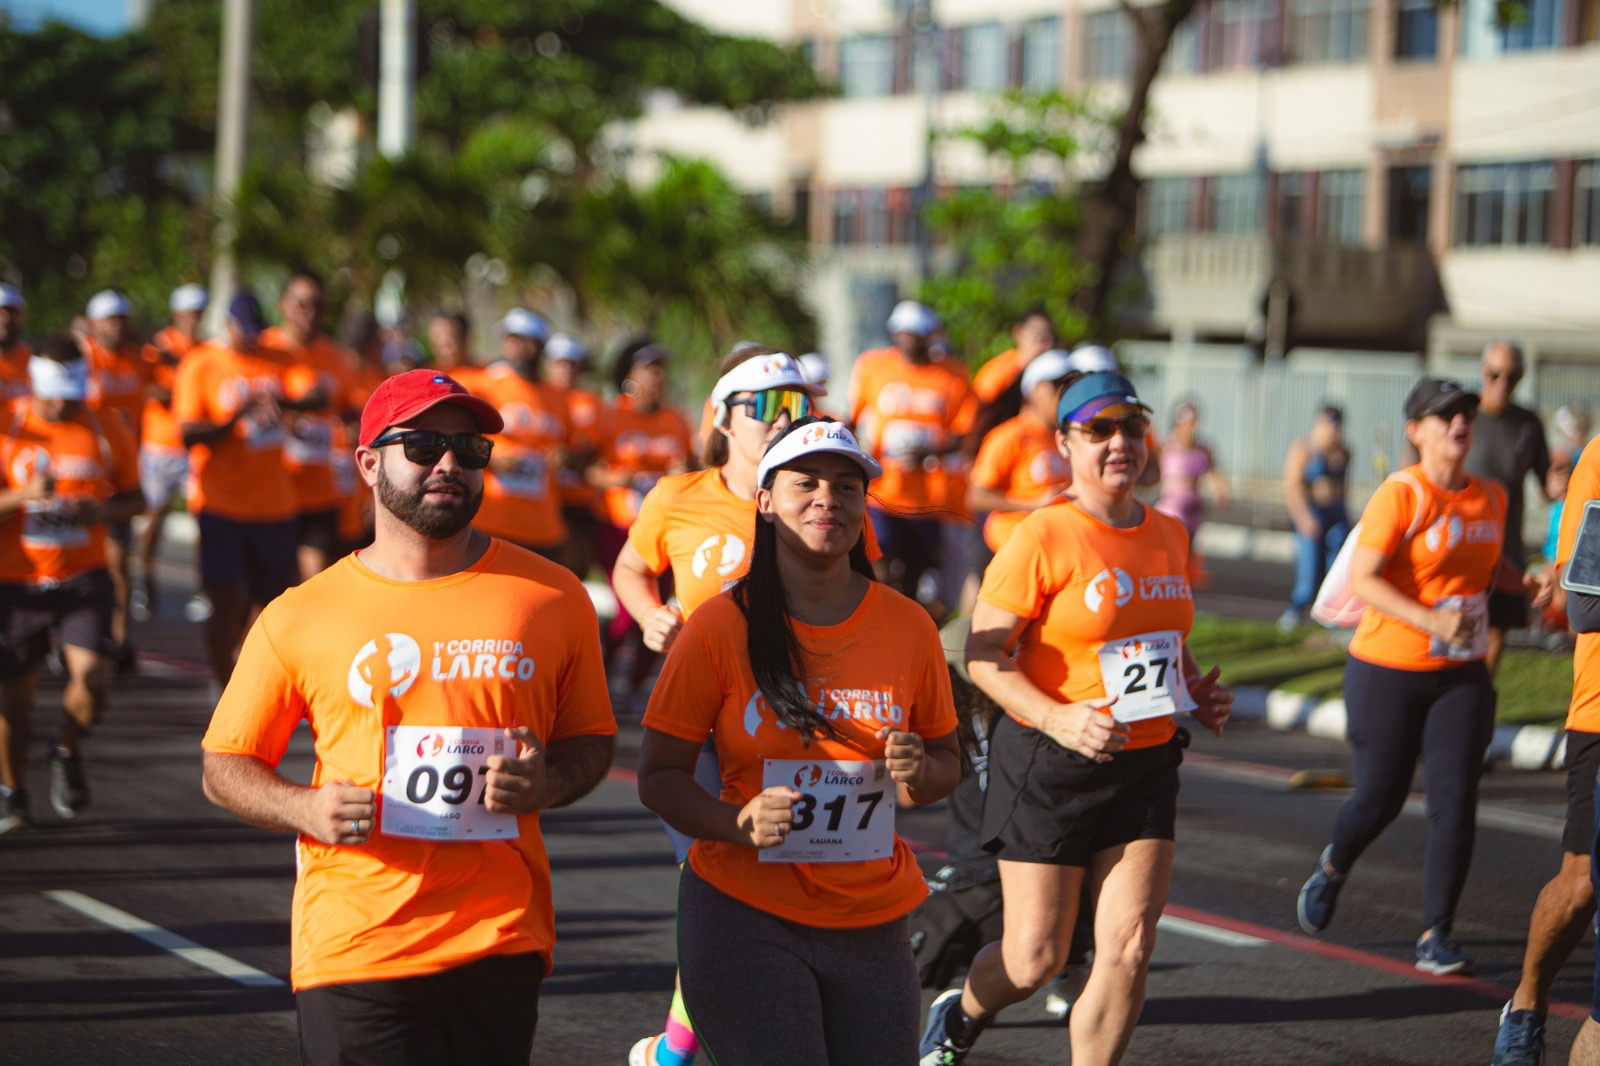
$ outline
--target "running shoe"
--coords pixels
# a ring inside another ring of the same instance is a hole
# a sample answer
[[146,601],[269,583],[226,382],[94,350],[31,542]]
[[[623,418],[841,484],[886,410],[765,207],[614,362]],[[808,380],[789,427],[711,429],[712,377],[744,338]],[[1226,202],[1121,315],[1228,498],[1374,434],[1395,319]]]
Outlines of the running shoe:
[[1461,952],[1458,946],[1445,935],[1437,932],[1417,941],[1416,946],[1416,969],[1437,975],[1464,974],[1470,973],[1473,961]]
[[1300,926],[1308,933],[1314,934],[1325,930],[1331,921],[1338,894],[1346,878],[1345,874],[1328,874],[1327,870],[1331,848],[1331,843],[1322,853],[1315,871],[1302,887],[1297,900],[1297,915]]
[[143,589],[136,589],[130,593],[129,606],[131,619],[137,622],[146,622],[151,619],[153,612],[153,600],[150,594]]
[[0,786],[0,835],[24,829],[31,828],[27,791],[20,789],[10,789]]
[[1544,1045],[1543,1038],[1543,1019],[1533,1010],[1513,1010],[1509,1000],[1501,1013],[1491,1066],[1542,1066]]
[[1059,1019],[1065,1019],[1069,1017],[1072,1007],[1081,994],[1089,973],[1089,965],[1085,963],[1067,965],[1046,987],[1045,1011],[1049,1016]]
[[960,1002],[963,990],[959,987],[940,994],[930,1006],[928,1019],[919,1047],[919,1066],[955,1066],[966,1059],[971,1046],[958,1044],[951,1027],[960,1025]]
[[62,818],[70,819],[78,816],[89,804],[89,792],[80,754],[76,752],[66,752],[58,746],[53,746],[49,760],[51,805]]

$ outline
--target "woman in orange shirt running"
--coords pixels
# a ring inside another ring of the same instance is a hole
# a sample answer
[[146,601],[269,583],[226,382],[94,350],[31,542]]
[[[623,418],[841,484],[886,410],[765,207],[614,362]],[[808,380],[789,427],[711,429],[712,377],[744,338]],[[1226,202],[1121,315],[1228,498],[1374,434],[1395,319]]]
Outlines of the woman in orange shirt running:
[[[776,438],[758,467],[758,512],[750,572],[731,592],[708,600],[684,623],[651,698],[640,757],[640,800],[695,841],[682,877],[679,904],[679,961],[684,999],[709,1056],[723,1066],[872,1066],[913,1061],[919,993],[905,917],[928,894],[910,847],[895,832],[895,808],[933,803],[951,792],[960,773],[949,682],[937,633],[924,609],[872,579],[863,528],[867,483],[882,470],[842,424],[807,417]],[[720,798],[709,795],[692,778],[700,744],[712,735],[724,770]]]
[[[640,621],[643,643],[653,653],[668,651],[688,615],[748,571],[756,519],[757,470],[767,444],[797,419],[807,416],[813,399],[827,390],[809,381],[794,358],[768,346],[743,346],[727,356],[711,393],[713,424],[702,455],[706,469],[662,478],[646,496],[613,571],[613,585],[623,609]],[[629,1066],[681,1066],[692,1061],[698,1046],[679,994],[675,994],[665,1031],[636,1044]],[[708,792],[717,790],[720,774],[714,747],[708,740],[696,765],[695,778]],[[679,865],[684,862],[693,839],[666,826]],[[670,568],[678,605],[664,604],[659,577]]]
[[1072,491],[1022,520],[985,572],[966,647],[971,679],[1006,711],[992,733],[982,837],[999,862],[1006,919],[1003,938],[978,952],[963,988],[945,992],[933,1003],[919,1053],[925,1066],[959,1063],[996,1012],[1030,997],[1058,973],[1067,958],[1080,899],[1094,898],[1094,964],[1070,1019],[1072,1061],[1079,1066],[1120,1062],[1141,1009],[1149,961],[1172,872],[1180,748],[1173,716],[1186,712],[1219,735],[1231,711],[1232,694],[1217,685],[1218,670],[1202,676],[1185,642],[1195,614],[1188,576],[1188,537],[1180,522],[1143,505],[1133,494],[1147,457],[1148,409],[1121,373],[1072,373],[1065,377],[1056,415],[1058,447],[1072,465]]
[[1061,383],[1072,370],[1068,353],[1055,348],[1036,357],[1021,374],[1024,408],[1019,414],[995,427],[979,448],[969,479],[967,506],[976,513],[987,514],[982,533],[989,551],[996,552],[1026,515],[1053,501],[1071,482],[1071,467],[1055,446],[1055,418]]
[[1425,852],[1422,934],[1416,944],[1416,968],[1433,974],[1468,973],[1472,964],[1450,937],[1455,910],[1468,873],[1474,839],[1478,783],[1494,724],[1496,693],[1484,662],[1488,646],[1487,600],[1491,587],[1528,593],[1539,607],[1551,597],[1551,577],[1523,575],[1502,551],[1506,496],[1499,484],[1470,477],[1465,470],[1479,397],[1446,380],[1423,378],[1405,398],[1406,434],[1421,460],[1379,486],[1363,513],[1349,572],[1349,588],[1367,607],[1349,647],[1344,688],[1356,789],[1337,815],[1330,843],[1298,896],[1298,919],[1306,932],[1321,932],[1331,921],[1338,894],[1354,864],[1404,807],[1420,754],[1429,814]]

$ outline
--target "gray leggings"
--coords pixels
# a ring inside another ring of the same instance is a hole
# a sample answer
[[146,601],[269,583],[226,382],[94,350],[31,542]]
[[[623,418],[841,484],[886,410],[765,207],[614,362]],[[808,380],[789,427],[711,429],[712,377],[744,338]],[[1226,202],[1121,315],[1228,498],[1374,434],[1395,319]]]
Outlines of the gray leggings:
[[681,877],[678,913],[678,945],[680,976],[685,1005],[712,1066],[908,1066],[917,1060],[920,992],[905,918],[861,929],[829,929],[801,925],[774,916],[732,898],[705,882],[686,864]]

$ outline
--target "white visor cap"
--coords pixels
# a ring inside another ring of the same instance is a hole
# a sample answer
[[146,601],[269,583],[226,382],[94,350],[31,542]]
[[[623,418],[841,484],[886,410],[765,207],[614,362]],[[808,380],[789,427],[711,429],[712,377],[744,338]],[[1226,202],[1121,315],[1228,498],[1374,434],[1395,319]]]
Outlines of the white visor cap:
[[131,304],[122,293],[108,289],[95,294],[88,302],[85,315],[90,320],[100,320],[113,317],[130,315],[132,310]]
[[816,422],[789,433],[771,445],[759,464],[757,485],[765,485],[772,472],[806,455],[820,453],[834,453],[848,457],[860,466],[869,481],[882,475],[882,467],[878,462],[862,450],[856,438],[842,422]]
[[803,372],[810,381],[824,386],[828,383],[830,375],[830,369],[826,358],[820,353],[813,352],[802,355],[797,360]]
[[43,400],[84,401],[88,395],[89,373],[86,361],[81,359],[65,363],[40,356],[31,356],[28,365],[31,391],[35,398]]
[[1121,372],[1116,356],[1107,348],[1097,345],[1084,345],[1075,349],[1069,357],[1070,369],[1086,373],[1107,372]]
[[787,353],[770,353],[749,358],[738,364],[716,381],[711,393],[712,404],[722,407],[730,397],[741,392],[755,392],[783,388],[793,389],[814,397],[827,395],[827,388],[808,379],[797,360]]
[[209,295],[207,289],[202,285],[191,283],[180,286],[172,292],[169,302],[169,309],[175,313],[204,311],[209,304]]
[[1068,353],[1060,349],[1052,349],[1044,352],[1033,359],[1024,370],[1021,376],[1021,390],[1025,400],[1031,396],[1035,388],[1041,383],[1056,381],[1077,368],[1072,363]]
[[546,345],[545,358],[552,361],[580,363],[588,358],[588,350],[582,342],[566,333],[555,333],[549,337]]
[[887,329],[891,335],[904,332],[920,336],[926,336],[936,331],[942,323],[939,315],[930,308],[918,302],[909,300],[901,302],[894,307],[887,321]]
[[551,331],[549,324],[542,316],[523,308],[518,307],[510,309],[498,325],[499,332],[503,335],[514,335],[535,340],[546,340],[550,337]]

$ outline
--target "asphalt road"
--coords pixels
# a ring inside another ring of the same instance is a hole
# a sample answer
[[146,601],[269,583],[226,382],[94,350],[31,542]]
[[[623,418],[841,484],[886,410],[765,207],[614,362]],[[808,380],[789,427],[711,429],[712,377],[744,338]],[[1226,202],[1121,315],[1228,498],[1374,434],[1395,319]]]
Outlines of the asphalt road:
[[[1295,769],[1347,767],[1343,745],[1246,725],[1223,739],[1197,738],[1184,772],[1175,885],[1129,1063],[1453,1064],[1488,1061],[1499,1008],[1515,980],[1531,901],[1557,863],[1562,788],[1559,774],[1495,773],[1485,779],[1477,858],[1458,921],[1457,936],[1479,962],[1476,979],[1425,977],[1410,967],[1418,922],[1423,816],[1405,813],[1352,875],[1331,931],[1313,941],[1294,922],[1294,895],[1317,857],[1344,792],[1290,790],[1286,779]],[[207,804],[200,793],[198,741],[210,711],[194,628],[178,619],[176,599],[139,636],[152,656],[143,675],[119,686],[113,709],[88,754],[95,807],[70,824],[39,808],[36,831],[0,838],[0,1062],[203,1063],[295,1061],[295,1021],[285,980],[293,855],[290,838],[245,828]],[[589,798],[544,818],[554,869],[559,942],[555,971],[543,989],[536,1062],[622,1064],[633,1040],[659,1028],[672,987],[675,869],[666,840],[635,796],[631,777],[639,730],[625,721],[614,773]],[[969,1060],[974,1066],[1067,1062],[1066,1029],[1031,1002],[1006,1011]],[[1588,999],[1591,966],[1587,943],[1560,975],[1547,1062],[1562,1062]],[[944,835],[942,811],[902,812],[900,830],[923,847],[931,870]],[[59,684],[46,681],[31,768],[38,795]],[[1273,581],[1256,576],[1240,587],[1216,567],[1215,593],[1282,605]],[[301,731],[285,770],[309,775],[309,737]]]

